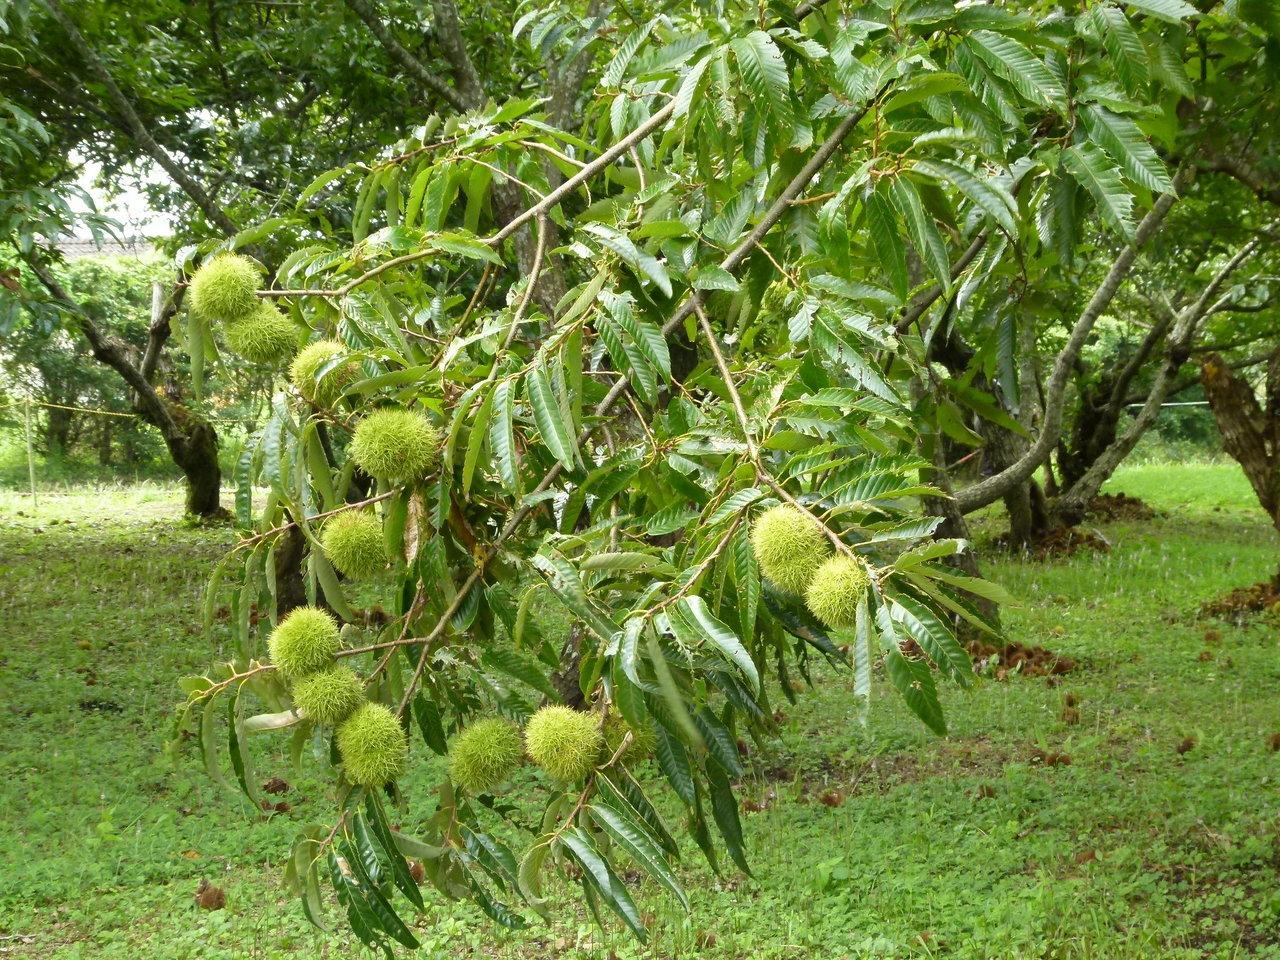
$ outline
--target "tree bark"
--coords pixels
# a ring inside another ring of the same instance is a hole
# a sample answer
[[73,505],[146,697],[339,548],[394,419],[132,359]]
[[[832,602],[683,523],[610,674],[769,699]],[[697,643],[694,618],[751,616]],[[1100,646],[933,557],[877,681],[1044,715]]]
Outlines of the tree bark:
[[346,4],[364,23],[394,61],[420,84],[447,102],[458,112],[464,111],[469,107],[461,93],[449,86],[419,60],[398,41],[384,22],[371,0],[345,0]]
[[1280,531],[1280,347],[1271,356],[1268,366],[1266,408],[1260,404],[1251,385],[1233,372],[1220,355],[1211,353],[1201,363],[1201,379],[1209,405],[1222,435],[1224,450],[1240,464],[1259,502],[1276,527]]

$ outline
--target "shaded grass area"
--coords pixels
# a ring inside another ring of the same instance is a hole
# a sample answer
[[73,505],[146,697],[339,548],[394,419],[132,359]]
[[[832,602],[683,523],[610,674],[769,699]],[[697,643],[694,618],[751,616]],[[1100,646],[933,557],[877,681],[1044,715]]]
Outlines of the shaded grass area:
[[[694,907],[686,918],[650,884],[636,883],[655,933],[648,946],[597,930],[561,890],[552,920],[518,937],[501,932],[470,907],[428,897],[429,911],[417,924],[426,956],[439,957],[796,957],[1280,957],[1280,832],[1274,800],[1280,761],[1267,739],[1280,730],[1280,676],[1275,623],[1261,618],[1239,628],[1195,619],[1202,601],[1273,572],[1277,557],[1275,537],[1235,469],[1224,467],[1141,467],[1121,472],[1109,489],[1141,497],[1164,514],[1152,522],[1105,524],[1112,551],[1047,563],[1002,559],[987,571],[1020,599],[1005,615],[1011,637],[1050,647],[1082,664],[1060,682],[1027,678],[944,692],[952,736],[934,739],[878,681],[864,727],[849,676],[826,668],[815,673],[816,688],[790,707],[779,738],[754,755],[744,822],[755,878],[713,876],[689,843],[682,870]],[[210,566],[230,539],[225,531],[192,531],[173,521],[177,494],[120,492],[46,501],[36,515],[6,494],[0,506],[0,850],[0,944],[10,955],[59,958],[344,957],[359,954],[348,937],[315,934],[280,886],[281,862],[300,825],[330,818],[325,776],[312,764],[296,772],[270,736],[255,740],[260,775],[287,779],[289,811],[268,818],[210,784],[189,744],[175,768],[162,756],[179,675],[201,671],[218,655],[199,634],[199,596]],[[439,768],[426,761],[408,779],[412,822],[430,813],[429,785]],[[226,889],[227,909],[206,913],[193,904],[201,877]],[[1071,762],[1045,765],[1044,753],[1062,754]]]

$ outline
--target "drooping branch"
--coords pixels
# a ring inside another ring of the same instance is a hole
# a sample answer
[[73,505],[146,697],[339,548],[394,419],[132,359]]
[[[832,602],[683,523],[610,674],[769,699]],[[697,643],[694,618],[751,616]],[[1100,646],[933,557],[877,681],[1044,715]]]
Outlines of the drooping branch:
[[998,473],[958,492],[955,497],[962,513],[968,513],[994,502],[1015,486],[1026,481],[1049,455],[1059,438],[1066,397],[1066,388],[1073,368],[1094,325],[1113,299],[1145,244],[1155,233],[1176,201],[1178,194],[1190,183],[1192,168],[1184,167],[1175,178],[1173,192],[1160,196],[1138,226],[1132,240],[1120,254],[1095,291],[1074,325],[1066,344],[1056,360],[1047,385],[1043,422],[1037,439],[1017,461]]
[[220,230],[229,235],[237,231],[236,225],[214,200],[153,137],[127,97],[115,82],[105,65],[90,46],[61,5],[60,0],[43,0],[47,7],[66,33],[71,45],[97,79],[102,83],[113,106],[131,135],[148,155],[152,157]]
[[[454,598],[422,641],[423,645],[414,673],[406,687],[399,711],[402,715],[415,694],[437,640],[483,576],[485,567],[542,502],[540,495],[550,489],[564,470],[558,461],[545,474],[503,526],[495,539],[478,555],[475,567],[459,587]],[[720,263],[722,269],[733,273],[789,210],[792,203],[827,164],[866,115],[869,104],[843,119],[804,166],[793,177],[775,199],[752,230]],[[585,426],[576,439],[579,446],[587,442],[604,423],[604,419],[628,388],[625,378],[619,378],[592,411],[592,422]],[[669,104],[590,165],[594,166],[609,157],[611,162],[640,140],[635,134],[642,130],[649,134],[674,112],[675,102]],[[702,292],[694,290],[661,328],[664,337],[670,337],[701,304]],[[585,169],[560,188],[577,188],[573,181],[587,173]],[[527,212],[524,219],[546,213],[536,207]],[[880,99],[887,90],[878,91],[872,103]],[[552,200],[558,191],[546,198]],[[663,121],[654,123],[662,115]]]
[[468,109],[468,104],[460,92],[449,86],[400,43],[382,19],[372,0],[345,0],[346,4],[365,24],[387,53],[406,73],[423,86],[444,100],[457,111],[462,112]]

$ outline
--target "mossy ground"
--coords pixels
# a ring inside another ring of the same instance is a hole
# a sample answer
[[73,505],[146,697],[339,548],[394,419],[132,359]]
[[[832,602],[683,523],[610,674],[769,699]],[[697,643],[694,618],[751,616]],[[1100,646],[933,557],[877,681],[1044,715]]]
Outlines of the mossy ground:
[[[1275,800],[1280,763],[1267,738],[1280,730],[1279,626],[1264,618],[1239,627],[1194,619],[1201,602],[1274,572],[1280,551],[1237,468],[1227,466],[1126,469],[1111,488],[1141,497],[1164,514],[1152,521],[1101,525],[1113,551],[1046,563],[1004,559],[987,567],[1021,602],[1005,614],[1013,638],[1047,645],[1082,664],[1055,687],[1045,677],[981,683],[972,693],[944,690],[952,736],[932,738],[879,682],[863,728],[849,678],[826,668],[815,672],[816,689],[802,697],[744,789],[747,843],[757,879],[713,877],[688,843],[683,870],[694,908],[687,918],[653,884],[635,884],[654,931],[649,945],[595,931],[576,900],[557,903],[553,920],[518,936],[499,931],[473,908],[428,897],[430,912],[416,923],[427,957],[620,958],[997,957],[1110,958],[1280,957],[1280,823]],[[362,956],[350,937],[315,934],[279,883],[282,860],[298,827],[330,817],[323,776],[290,768],[281,739],[254,739],[260,776],[287,779],[289,811],[264,815],[209,783],[191,745],[176,769],[162,755],[178,675],[200,671],[228,649],[211,649],[198,630],[199,595],[211,564],[230,539],[226,530],[190,531],[174,520],[181,498],[126,490],[46,499],[34,515],[19,495],[0,491],[0,806],[0,944],[6,956],[50,958],[252,958],[302,960]],[[201,877],[226,889],[227,909],[206,913],[193,904]],[[406,786],[423,808],[439,765],[416,763]],[[1071,765],[1035,763],[1036,751],[1067,754]],[[1079,723],[1062,719],[1067,694],[1078,697]],[[979,525],[980,541],[1000,532],[993,522]]]

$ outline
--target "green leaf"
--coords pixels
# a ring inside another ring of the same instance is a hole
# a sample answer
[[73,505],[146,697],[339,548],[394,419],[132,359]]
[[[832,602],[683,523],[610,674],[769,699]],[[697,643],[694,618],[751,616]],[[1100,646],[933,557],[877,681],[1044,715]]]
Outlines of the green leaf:
[[732,292],[736,292],[741,289],[741,284],[734,276],[722,267],[713,264],[702,267],[698,272],[693,282],[693,287],[698,290],[718,290]]
[[308,556],[308,560],[323,591],[325,599],[337,614],[346,622],[354,622],[357,618],[347,603],[336,573],[330,562],[321,550],[313,549]]
[[560,843],[584,871],[584,875],[607,905],[615,912],[641,941],[645,940],[647,934],[635,904],[626,888],[586,834],[575,826],[560,834]]
[[568,470],[573,470],[577,462],[577,448],[571,429],[562,419],[560,403],[552,387],[545,363],[535,363],[526,379],[526,393],[544,444],[557,460]]
[[662,817],[645,795],[640,785],[625,768],[620,770],[616,769],[608,771],[598,771],[594,781],[601,800],[631,819],[641,822],[670,858],[678,859],[680,854],[679,847]]
[[432,751],[439,755],[447,755],[447,743],[438,707],[423,691],[420,691],[413,701],[413,712],[425,742]]
[[582,225],[583,231],[596,237],[602,245],[615,254],[640,277],[650,279],[668,298],[673,293],[669,275],[665,267],[657,258],[639,249],[628,236],[602,224],[589,222]]
[[686,911],[689,911],[689,900],[668,864],[662,852],[645,830],[634,821],[624,817],[617,809],[594,802],[588,808],[594,821],[624,849],[635,863],[676,896]]
[[602,74],[599,85],[605,88],[613,88],[618,86],[626,72],[626,68],[640,47],[646,40],[657,21],[653,19],[626,36]]
[[891,611],[906,631],[924,650],[944,675],[948,676],[963,687],[969,686],[973,677],[972,664],[968,655],[949,628],[932,613],[927,606],[906,595],[897,595],[891,602]]
[[472,259],[482,260],[498,266],[504,265],[501,257],[487,244],[471,233],[460,231],[449,231],[434,235],[429,241],[431,247]]
[[886,672],[890,681],[902,696],[908,707],[933,731],[941,736],[945,736],[947,731],[945,721],[929,665],[922,660],[909,659],[902,654],[899,645],[900,641],[887,607],[882,604],[876,611],[876,623],[888,654],[885,662]]
[[482,661],[485,665],[522,682],[541,693],[553,702],[559,702],[561,698],[560,694],[550,682],[536,661],[514,650],[491,645],[483,654]]
[[914,169],[937,180],[951,183],[972,202],[1012,236],[1017,234],[1017,205],[1011,194],[997,180],[982,178],[953,162],[940,160],[920,160],[915,163]]
[[898,222],[883,180],[865,200],[868,227],[873,251],[877,261],[877,265],[900,304],[905,301],[910,287],[907,269],[905,246],[898,231]]
[[657,739],[655,747],[655,757],[660,768],[675,792],[687,805],[692,806],[696,799],[696,790],[689,758],[683,745],[662,723],[656,723],[655,728]]
[[229,753],[233,770],[244,794],[256,809],[259,805],[254,785],[254,777],[251,758],[244,747],[244,734],[242,716],[239,700],[240,687],[234,697],[229,697],[227,704],[228,738]]
[[382,893],[370,875],[362,858],[349,840],[344,840],[341,845],[344,855],[358,883],[358,890],[373,917],[384,931],[399,943],[411,949],[417,949],[419,942]]
[[1099,148],[1089,142],[1072,146],[1063,151],[1062,160],[1065,167],[1079,183],[1087,189],[1094,199],[1104,222],[1126,237],[1131,237],[1134,229],[1132,219],[1133,196],[1124,186],[1118,169]]
[[1027,100],[1057,109],[1061,114],[1067,110],[1067,94],[1061,83],[1041,59],[1012,37],[980,29],[962,42],[975,52],[995,74],[1008,81]]
[[903,217],[917,254],[945,292],[951,285],[950,265],[945,242],[942,238],[932,217],[925,210],[915,186],[907,178],[898,176],[891,181],[892,196]]
[[1108,3],[1101,3],[1091,8],[1090,15],[1095,27],[1099,32],[1111,66],[1125,90],[1132,94],[1137,94],[1148,84],[1150,76],[1148,53],[1124,12]]
[[696,629],[701,636],[720,650],[728,660],[736,665],[746,677],[755,693],[760,693],[760,679],[754,662],[736,635],[721,621],[712,615],[703,599],[699,596],[694,595],[678,600],[676,607],[683,620]]
[[1002,606],[1016,604],[1015,598],[1002,587],[991,581],[957,574],[952,571],[933,566],[922,566],[912,571],[929,578],[938,580],[967,592],[991,601]]
[[1183,19],[1199,14],[1197,8],[1183,0],[1125,0],[1126,5],[1144,13],[1172,23],[1180,23]]
[[745,853],[737,803],[727,773],[716,762],[708,762],[707,767],[708,782],[713,816],[731,857],[737,865],[746,875],[751,876]]
[[472,422],[467,441],[467,445],[463,461],[462,484],[464,498],[469,496],[473,478],[481,453],[484,448],[494,405],[495,391],[489,391],[485,396]]
[[202,712],[199,738],[202,757],[206,771],[217,784],[224,787],[230,787],[218,763],[218,757],[216,743],[216,715],[217,697],[209,697]]
[[1091,140],[1103,148],[1121,167],[1129,178],[1155,193],[1173,193],[1174,186],[1165,166],[1147,139],[1133,121],[1095,104],[1087,104],[1081,112]]
[[494,387],[493,404],[496,414],[490,422],[489,441],[504,485],[509,491],[518,492],[520,488],[518,451],[514,435],[514,416],[515,388],[511,380],[502,380]]
[[384,810],[381,797],[373,790],[366,794],[367,824],[358,810],[355,815],[355,829],[359,832],[365,829],[366,835],[363,842],[368,842],[370,832],[377,841],[382,854],[381,860],[390,867],[392,879],[398,889],[421,911],[426,908],[418,886],[411,873],[408,865],[397,844]]
[[736,60],[743,85],[750,95],[755,106],[771,119],[776,127],[789,138],[795,123],[790,97],[790,80],[783,57],[773,40],[766,32],[756,30],[744,37],[736,38],[729,43]]

